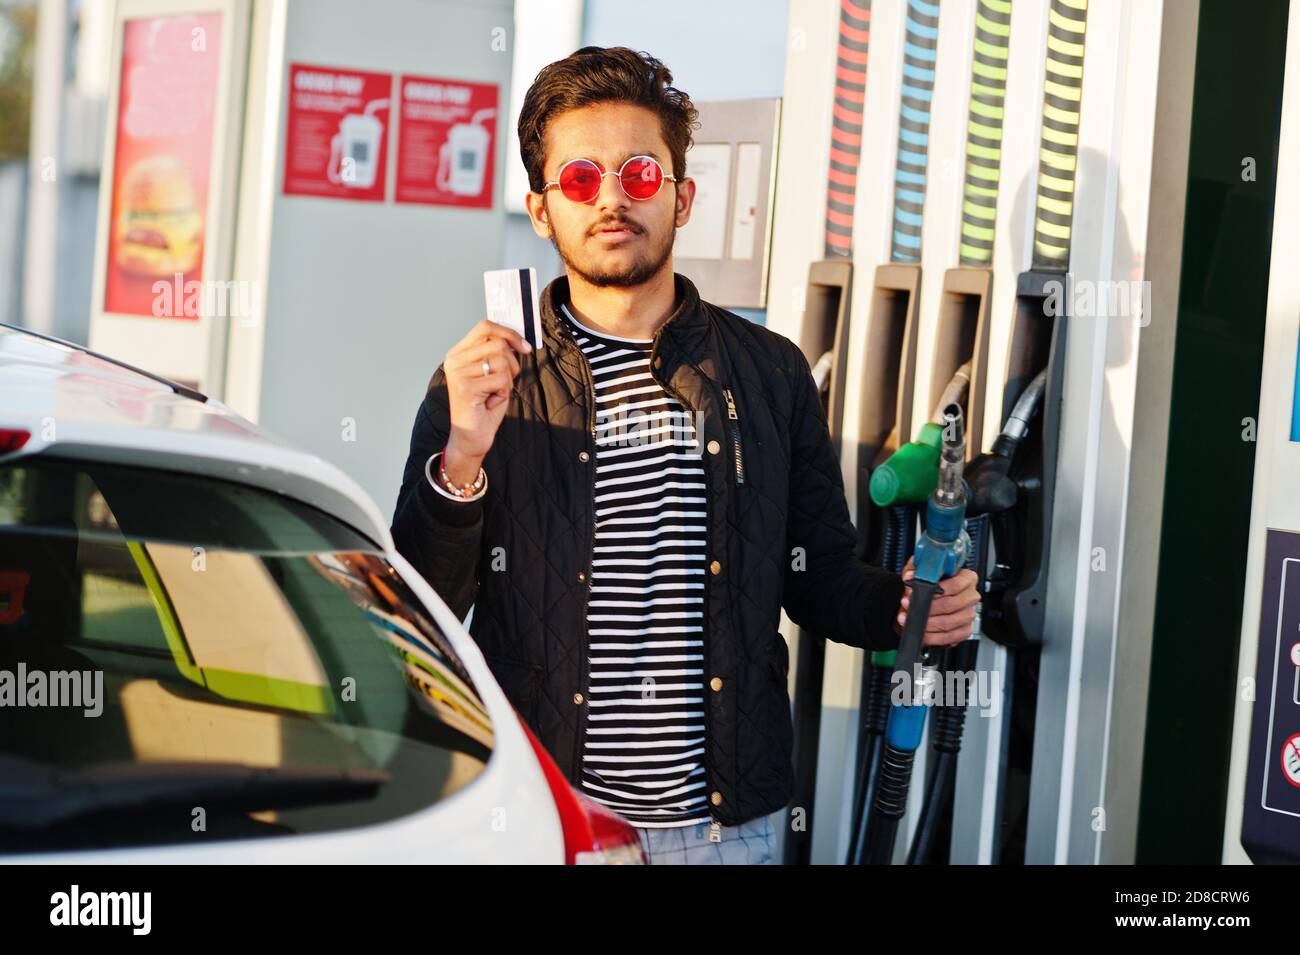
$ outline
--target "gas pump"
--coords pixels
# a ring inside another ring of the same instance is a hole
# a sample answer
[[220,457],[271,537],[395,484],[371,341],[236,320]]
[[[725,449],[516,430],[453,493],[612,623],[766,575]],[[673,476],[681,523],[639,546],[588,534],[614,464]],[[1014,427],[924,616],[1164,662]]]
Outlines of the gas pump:
[[[1144,709],[1145,691],[1114,658],[1141,655],[1142,600],[1120,602],[1120,587],[1153,576],[1129,556],[1144,549],[1124,523],[1144,494],[1129,467],[1152,468],[1159,444],[1132,440],[1135,426],[1150,430],[1171,377],[1156,367],[1178,298],[1167,291],[1154,304],[1156,346],[1137,351],[1131,324],[1076,320],[1068,268],[1091,283],[1178,283],[1178,263],[1162,253],[1182,223],[1178,194],[1150,188],[1161,176],[1180,175],[1175,156],[1187,134],[1191,92],[1185,67],[1196,38],[1176,4],[1115,5],[1088,11],[1084,0],[1006,4],[950,0],[936,21],[920,22],[906,0],[875,0],[871,14],[872,49],[860,125],[847,124],[830,88],[843,69],[829,10],[809,0],[790,0],[800,42],[787,69],[781,139],[807,146],[781,155],[767,325],[803,344],[811,365],[826,372],[828,407],[838,389],[845,478],[864,559],[901,562],[912,545],[915,520],[896,535],[869,494],[871,478],[926,420],[958,367],[970,360],[971,390],[964,409],[970,455],[1000,449],[1015,501],[986,495],[1009,488],[990,464],[966,463],[973,481],[987,468],[988,487],[972,485],[968,514],[992,544],[981,621],[985,636],[961,649],[978,655],[972,670],[992,681],[993,709],[966,717],[957,754],[955,734],[930,721],[930,743],[919,748],[894,860],[965,862],[1083,860],[1093,851],[1122,862],[1133,814],[1118,791],[1136,763],[1129,727]],[[854,836],[869,757],[875,730],[870,653],[827,643],[820,675],[820,761],[795,805],[805,807],[816,832],[805,837],[817,861],[843,861]],[[826,126],[868,141],[900,143],[898,151],[862,150],[854,181],[896,184],[891,190],[858,188],[853,200],[852,332],[842,353],[833,334],[808,335],[824,316],[782,289],[808,289],[809,262],[822,255],[823,224],[844,208],[808,206],[806,187],[840,153]],[[1124,43],[1095,46],[1083,71],[1084,18]],[[1000,78],[986,69],[1005,43],[1006,80],[1001,123],[996,115]],[[1108,573],[1088,573],[1089,547],[1104,543],[1111,561]],[[1079,166],[1090,199],[1075,212],[1072,191]],[[919,25],[933,28],[934,46],[918,46]],[[918,101],[912,87],[929,76],[931,97]],[[1112,812],[1107,830],[1092,824],[1100,807]],[[877,657],[874,677],[894,672]],[[968,331],[984,324],[985,344]]]

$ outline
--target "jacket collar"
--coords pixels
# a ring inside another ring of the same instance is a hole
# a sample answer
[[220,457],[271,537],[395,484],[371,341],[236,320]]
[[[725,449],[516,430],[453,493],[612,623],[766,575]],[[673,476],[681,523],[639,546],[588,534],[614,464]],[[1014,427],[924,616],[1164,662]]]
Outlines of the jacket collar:
[[[692,361],[697,355],[706,338],[709,327],[709,318],[694,283],[680,273],[674,273],[674,287],[677,306],[657,333],[658,343],[654,353],[662,357],[666,366],[675,366],[679,360]],[[560,306],[569,302],[569,278],[562,274],[547,284],[539,296],[539,307],[547,347],[562,360],[567,354],[577,361],[576,350],[566,348],[572,341],[559,316]]]

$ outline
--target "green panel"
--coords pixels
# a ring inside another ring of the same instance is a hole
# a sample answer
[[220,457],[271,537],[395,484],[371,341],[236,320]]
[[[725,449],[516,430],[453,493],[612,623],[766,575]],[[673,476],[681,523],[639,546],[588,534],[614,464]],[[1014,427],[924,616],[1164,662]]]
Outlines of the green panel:
[[[1202,0],[1200,5],[1181,286],[1175,351],[1169,441],[1137,852],[1138,863],[1216,863],[1220,860],[1243,595],[1255,444],[1243,438],[1243,419],[1257,419],[1262,359],[1288,5],[1284,0],[1262,0],[1246,5],[1228,0]],[[1254,181],[1243,181],[1243,159],[1255,159]]]

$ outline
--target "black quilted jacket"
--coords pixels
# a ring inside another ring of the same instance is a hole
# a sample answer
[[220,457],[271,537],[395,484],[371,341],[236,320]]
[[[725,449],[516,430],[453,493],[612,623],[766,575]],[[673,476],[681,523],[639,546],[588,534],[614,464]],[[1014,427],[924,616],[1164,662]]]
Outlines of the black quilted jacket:
[[[706,769],[713,818],[731,826],[782,808],[792,796],[792,723],[787,685],[790,654],[778,627],[782,606],[794,622],[829,639],[862,648],[894,649],[898,642],[891,625],[903,590],[899,577],[858,560],[838,462],[807,360],[790,340],[700,299],[694,283],[676,274],[677,308],[655,336],[652,372],[701,422],[707,480],[709,574],[705,593]],[[392,529],[397,547],[462,619],[474,605],[470,630],[506,695],[576,787],[588,710],[586,611],[593,542],[594,418],[588,363],[556,313],[568,296],[568,279],[560,276],[543,289],[541,300],[545,347],[523,356],[507,412],[484,464],[490,485],[484,498],[470,504],[447,499],[428,486],[424,463],[444,446],[450,427],[445,371],[439,365],[417,415]]]

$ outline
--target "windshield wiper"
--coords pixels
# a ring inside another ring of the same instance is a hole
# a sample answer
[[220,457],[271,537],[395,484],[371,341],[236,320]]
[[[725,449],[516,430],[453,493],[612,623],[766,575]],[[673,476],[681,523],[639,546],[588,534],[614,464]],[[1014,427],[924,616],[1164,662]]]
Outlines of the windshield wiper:
[[373,798],[392,776],[376,770],[295,766],[261,767],[235,763],[196,761],[122,762],[74,770],[58,769],[10,756],[0,756],[0,829],[27,830],[48,828],[79,818],[107,813],[147,811],[183,804],[227,811],[250,811],[297,808]]

